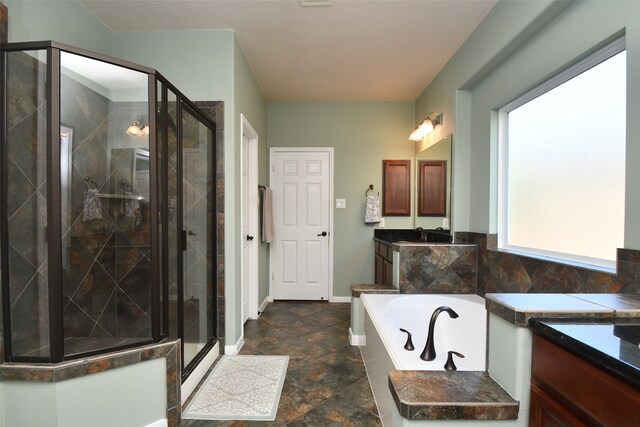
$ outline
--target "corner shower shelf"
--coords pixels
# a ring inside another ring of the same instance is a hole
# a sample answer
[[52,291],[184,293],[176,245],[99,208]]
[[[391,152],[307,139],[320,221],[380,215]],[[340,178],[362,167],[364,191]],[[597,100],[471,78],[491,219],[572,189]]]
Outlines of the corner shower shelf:
[[100,193],[99,192],[98,197],[102,198],[121,199],[143,200],[144,200],[144,197],[140,195],[128,195],[110,194],[106,194]]

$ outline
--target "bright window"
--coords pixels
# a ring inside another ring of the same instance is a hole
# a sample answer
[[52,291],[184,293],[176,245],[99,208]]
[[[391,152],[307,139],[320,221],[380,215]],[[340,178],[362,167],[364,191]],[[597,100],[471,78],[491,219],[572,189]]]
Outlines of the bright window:
[[576,264],[584,264],[604,269],[615,268],[616,248],[623,247],[624,237],[626,96],[626,53],[623,38],[599,51],[500,110],[500,146],[498,243],[499,249]]

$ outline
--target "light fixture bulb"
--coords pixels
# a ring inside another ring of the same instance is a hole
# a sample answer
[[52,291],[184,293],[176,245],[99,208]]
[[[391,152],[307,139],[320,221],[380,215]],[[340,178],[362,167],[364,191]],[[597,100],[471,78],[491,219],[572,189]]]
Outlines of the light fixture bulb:
[[423,136],[420,132],[420,127],[417,127],[411,134],[409,137],[409,140],[416,142],[420,141],[422,140]]
[[131,136],[138,136],[141,132],[141,130],[137,123],[134,123],[130,125],[126,131],[127,134]]
[[433,131],[433,124],[431,120],[427,118],[427,119],[424,120],[420,126],[422,136],[424,137],[432,131]]
[[149,128],[148,124],[143,124],[143,120],[139,119],[134,122],[127,128],[126,133],[131,136],[135,136],[140,137],[149,135]]
[[438,115],[434,113],[430,113],[423,121],[411,134],[409,138],[412,141],[419,142],[431,132],[433,131],[434,127],[442,124],[442,114]]

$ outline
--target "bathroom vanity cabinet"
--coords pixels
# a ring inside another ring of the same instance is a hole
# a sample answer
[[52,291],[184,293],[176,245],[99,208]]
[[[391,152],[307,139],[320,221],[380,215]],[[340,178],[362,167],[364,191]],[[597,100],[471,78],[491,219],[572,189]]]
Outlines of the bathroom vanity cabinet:
[[393,283],[393,251],[391,246],[376,240],[375,243],[375,284],[392,285]]
[[530,426],[588,426],[592,425],[623,426],[637,426],[640,407],[640,391],[592,364],[587,362],[539,335],[533,335],[533,354],[530,409]]

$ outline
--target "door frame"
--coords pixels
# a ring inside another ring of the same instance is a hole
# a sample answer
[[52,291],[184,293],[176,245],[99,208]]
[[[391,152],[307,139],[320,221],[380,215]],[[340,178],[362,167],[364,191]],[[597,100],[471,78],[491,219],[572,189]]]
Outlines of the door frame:
[[[329,237],[328,260],[328,301],[332,302],[340,300],[334,298],[333,275],[334,270],[333,266],[334,230],[334,211],[333,207],[334,191],[334,147],[271,147],[269,153],[269,174],[270,184],[274,179],[274,153],[281,152],[321,152],[329,154],[329,222],[328,227]],[[269,300],[273,301],[274,261],[274,254],[270,247],[269,256]]]
[[[240,162],[241,168],[244,167],[244,151],[242,147],[245,135],[249,144],[248,185],[249,189],[248,200],[254,200],[254,203],[249,203],[250,206],[244,206],[244,175],[242,169],[240,174],[241,204],[240,218],[241,224],[240,228],[241,230],[240,243],[241,253],[240,260],[241,264],[240,271],[241,296],[240,300],[241,312],[241,320],[244,324],[244,318],[253,319],[258,319],[259,279],[259,267],[258,252],[260,236],[259,236],[258,213],[259,206],[258,181],[258,146],[259,136],[244,114],[240,114],[241,123],[240,154],[241,158]],[[254,236],[254,244],[248,250],[248,260],[244,260],[243,246],[245,237],[243,233],[244,210],[249,208],[249,228]],[[244,266],[248,261],[250,270],[257,274],[250,276],[250,282],[248,285],[248,304],[249,314],[245,317],[244,308]]]

